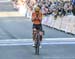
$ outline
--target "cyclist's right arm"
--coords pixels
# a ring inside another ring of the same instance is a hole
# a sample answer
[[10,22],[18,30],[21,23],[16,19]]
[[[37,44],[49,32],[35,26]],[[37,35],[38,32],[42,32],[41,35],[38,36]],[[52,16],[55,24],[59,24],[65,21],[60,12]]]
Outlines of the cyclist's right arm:
[[38,19],[40,18],[38,16],[37,18],[35,13],[32,13],[32,22]]

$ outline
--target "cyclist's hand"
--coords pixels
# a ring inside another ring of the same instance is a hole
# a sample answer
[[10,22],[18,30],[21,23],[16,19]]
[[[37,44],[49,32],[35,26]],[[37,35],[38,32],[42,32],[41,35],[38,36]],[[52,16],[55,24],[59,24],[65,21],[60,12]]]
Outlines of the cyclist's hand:
[[35,17],[33,17],[32,20],[33,21],[37,18]]
[[36,20],[40,18],[38,17],[35,18]]

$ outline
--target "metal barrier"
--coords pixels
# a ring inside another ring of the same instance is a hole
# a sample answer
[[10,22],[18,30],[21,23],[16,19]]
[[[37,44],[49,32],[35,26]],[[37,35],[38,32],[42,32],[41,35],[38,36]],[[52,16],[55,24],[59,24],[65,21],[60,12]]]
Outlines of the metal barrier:
[[75,16],[71,15],[69,15],[61,17],[57,17],[56,21],[55,19],[54,21],[54,17],[51,15],[47,16],[44,16],[43,19],[42,23],[45,25],[49,26],[50,27],[55,28],[59,30],[63,31],[67,33],[75,34]]

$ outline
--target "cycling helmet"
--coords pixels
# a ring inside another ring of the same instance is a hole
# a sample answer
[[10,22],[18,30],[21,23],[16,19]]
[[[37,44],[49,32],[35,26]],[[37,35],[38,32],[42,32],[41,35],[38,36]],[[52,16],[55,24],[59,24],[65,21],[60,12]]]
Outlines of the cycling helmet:
[[40,7],[36,6],[38,7],[35,7],[35,11],[38,12],[40,11]]

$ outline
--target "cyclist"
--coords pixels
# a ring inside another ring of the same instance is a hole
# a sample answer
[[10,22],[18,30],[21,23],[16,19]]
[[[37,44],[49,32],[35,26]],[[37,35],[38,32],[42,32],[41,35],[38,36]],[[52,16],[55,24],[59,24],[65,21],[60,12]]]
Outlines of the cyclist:
[[[35,38],[36,30],[39,30],[40,32],[39,31],[40,35],[40,44],[42,40],[43,31],[42,33],[42,23],[41,25],[42,19],[42,13],[39,6],[37,6],[33,9],[35,10],[32,12],[32,17],[33,29],[33,39],[34,43],[33,46],[35,46],[35,43],[36,39]],[[41,46],[40,45],[40,47],[41,47]]]

